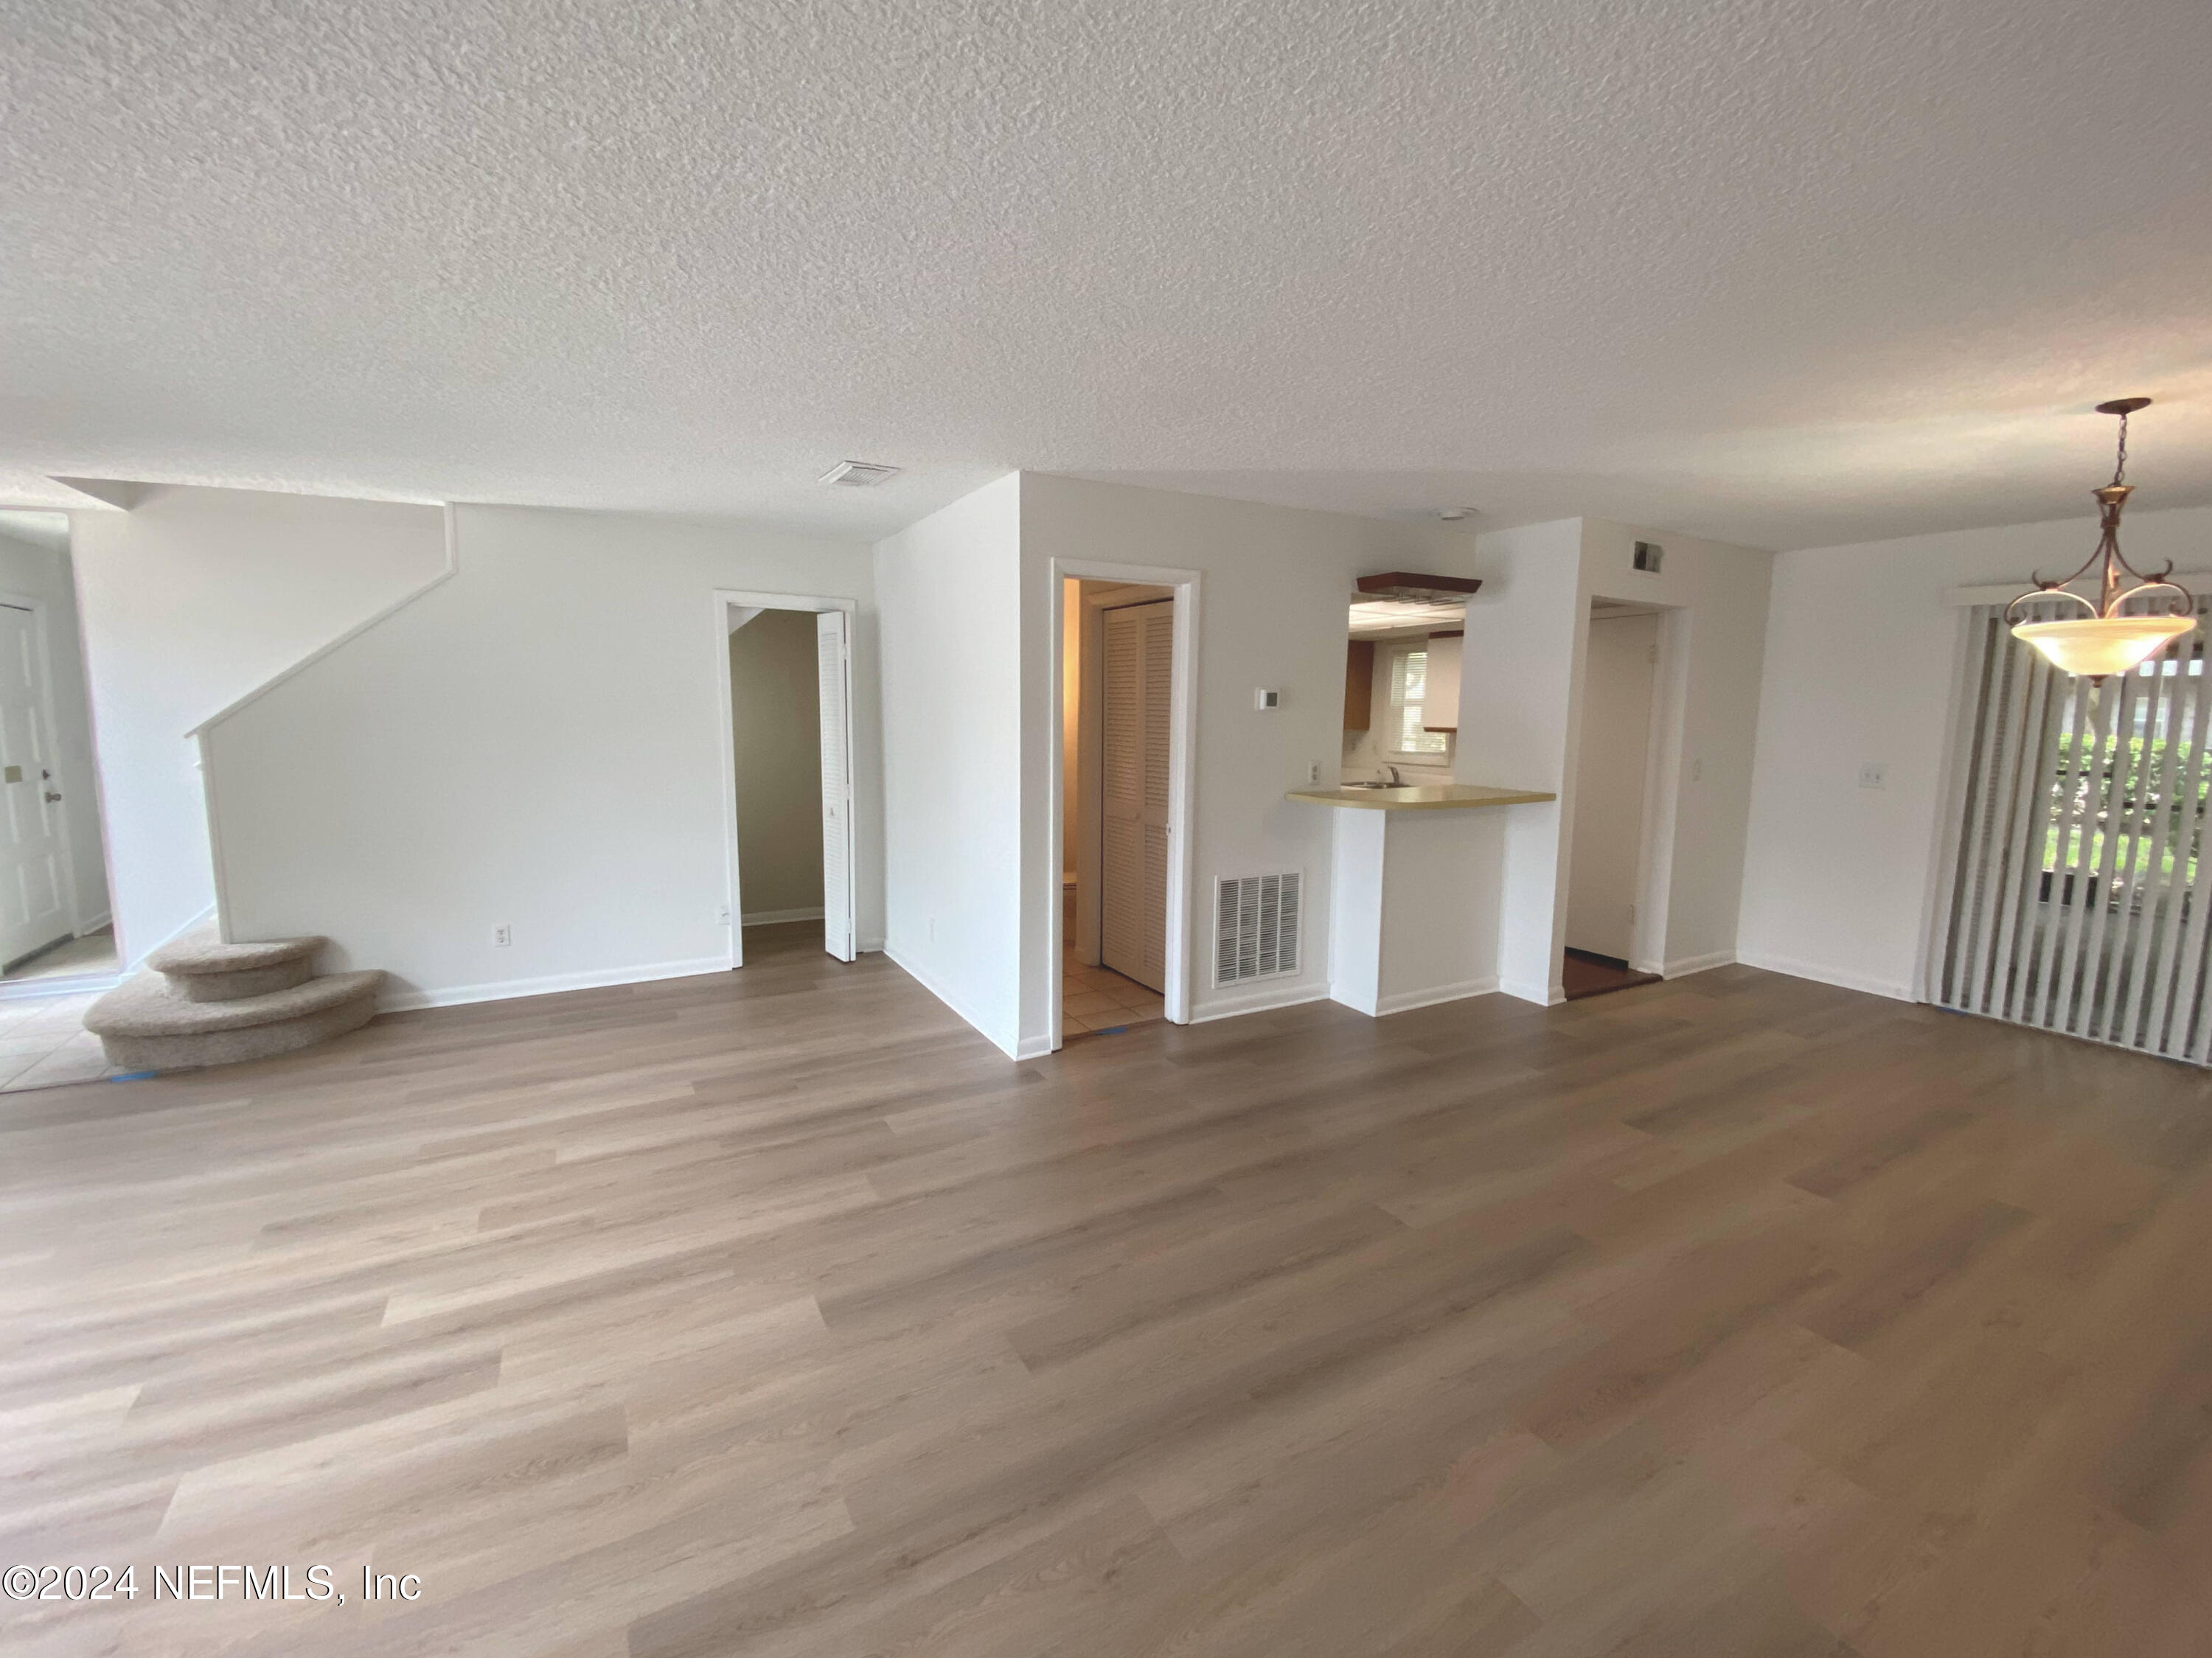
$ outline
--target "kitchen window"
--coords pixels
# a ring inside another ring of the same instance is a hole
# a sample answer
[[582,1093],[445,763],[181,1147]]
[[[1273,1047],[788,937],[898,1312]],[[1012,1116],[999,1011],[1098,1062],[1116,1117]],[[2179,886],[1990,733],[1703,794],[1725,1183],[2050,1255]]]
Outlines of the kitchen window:
[[1424,643],[1400,646],[1391,653],[1389,671],[1389,722],[1384,734],[1390,752],[1408,756],[1441,756],[1448,752],[1449,734],[1424,729],[1424,706],[1427,681],[1428,653]]

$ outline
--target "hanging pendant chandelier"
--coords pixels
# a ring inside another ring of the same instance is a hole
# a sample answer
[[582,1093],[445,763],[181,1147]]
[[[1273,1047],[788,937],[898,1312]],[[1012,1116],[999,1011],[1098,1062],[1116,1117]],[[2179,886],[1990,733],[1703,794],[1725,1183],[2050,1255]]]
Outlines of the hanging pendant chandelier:
[[[2140,396],[2101,404],[2096,410],[2120,419],[2116,468],[2111,483],[2093,491],[2100,506],[2101,536],[2096,550],[2080,568],[2059,581],[2036,580],[2035,589],[2015,598],[2007,612],[2008,621],[2024,606],[2044,601],[2069,602],[2087,614],[2051,620],[2016,622],[2010,630],[2063,671],[2099,682],[2110,674],[2130,672],[2166,645],[2197,627],[2194,598],[2170,580],[2172,563],[2150,578],[2130,567],[2118,549],[2120,516],[2133,488],[2124,482],[2128,417],[2152,402]],[[2094,601],[2070,590],[2070,585],[2100,565],[2098,597]],[[2124,586],[2123,574],[2134,581]]]

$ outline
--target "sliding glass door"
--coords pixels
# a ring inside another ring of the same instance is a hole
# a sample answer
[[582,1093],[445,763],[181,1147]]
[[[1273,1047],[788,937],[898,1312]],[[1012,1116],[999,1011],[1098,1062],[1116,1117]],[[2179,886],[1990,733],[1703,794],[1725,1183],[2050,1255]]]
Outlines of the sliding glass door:
[[2202,1064],[2212,1062],[2212,1018],[2206,1017],[2208,926],[2198,884],[2208,791],[2207,738],[2212,736],[2212,697],[2204,683],[2203,631],[2185,636],[2135,672],[2096,685],[2058,672],[2008,633],[2000,606],[1971,611],[1946,892],[1936,913],[1929,994],[1940,1005]]

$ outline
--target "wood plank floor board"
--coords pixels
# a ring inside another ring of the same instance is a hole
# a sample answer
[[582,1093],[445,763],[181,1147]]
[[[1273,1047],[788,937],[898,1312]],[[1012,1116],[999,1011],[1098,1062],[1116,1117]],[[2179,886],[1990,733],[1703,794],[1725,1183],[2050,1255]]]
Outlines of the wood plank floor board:
[[900,1655],[1373,1658],[1960,1658],[2212,1649],[2212,1084],[2188,1068],[1739,968],[1546,1008],[1493,996],[1374,1021],[1324,1002],[1187,1029],[1154,1022],[1011,1064],[882,957],[836,964],[806,926],[750,929],[741,972],[389,1017],[321,1050],[218,1072],[7,1096],[0,1139],[0,1563],[276,1563],[420,1575],[416,1602],[0,1602],[0,1642],[12,1654],[508,1654],[559,1658]]

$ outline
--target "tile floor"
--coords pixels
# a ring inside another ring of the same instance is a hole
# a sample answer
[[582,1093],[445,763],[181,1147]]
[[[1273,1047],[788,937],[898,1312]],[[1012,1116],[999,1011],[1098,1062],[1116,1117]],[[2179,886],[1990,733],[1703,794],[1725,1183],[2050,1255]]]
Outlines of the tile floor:
[[13,984],[81,975],[116,973],[119,968],[112,928],[102,928],[46,950],[4,975],[8,983]]
[[82,1018],[98,993],[82,993],[0,1001],[0,1093],[102,1079],[117,1072],[108,1064],[97,1038],[82,1028]]
[[1062,1035],[1066,1038],[1164,1017],[1164,999],[1159,994],[1115,972],[1080,963],[1071,951],[1064,955]]

